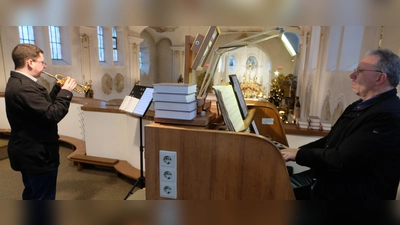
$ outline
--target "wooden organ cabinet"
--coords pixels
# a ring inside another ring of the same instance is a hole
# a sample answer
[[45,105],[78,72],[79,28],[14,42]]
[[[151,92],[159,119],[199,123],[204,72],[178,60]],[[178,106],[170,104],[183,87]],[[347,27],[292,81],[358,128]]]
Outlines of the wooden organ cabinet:
[[[246,101],[250,113],[244,122],[249,126],[251,121],[255,121],[260,134],[237,132],[222,130],[216,125],[218,118],[214,120],[205,126],[197,126],[156,123],[145,125],[146,200],[168,199],[189,200],[295,200],[294,195],[285,163],[278,149],[270,140],[277,141],[283,144],[288,145],[285,133],[277,109],[271,103],[259,101]],[[273,122],[272,124],[262,124],[266,121]],[[171,161],[166,162],[166,158]]]

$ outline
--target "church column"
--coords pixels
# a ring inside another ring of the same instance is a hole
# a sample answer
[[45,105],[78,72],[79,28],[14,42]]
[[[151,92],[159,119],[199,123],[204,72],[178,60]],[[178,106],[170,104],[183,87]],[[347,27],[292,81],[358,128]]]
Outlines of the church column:
[[299,53],[297,57],[296,68],[295,69],[297,76],[297,81],[298,85],[297,86],[296,94],[298,97],[301,93],[301,90],[303,85],[302,80],[303,82],[303,76],[305,72],[306,64],[307,51],[308,47],[309,35],[309,30],[304,29],[303,32],[303,34],[304,35],[300,36],[300,46]]
[[81,62],[81,70],[83,82],[86,82],[93,79],[92,76],[91,65],[91,58],[92,54],[91,52],[92,50],[90,45],[91,37],[96,34],[96,29],[95,29],[91,27],[86,27],[82,26],[81,28],[80,26],[81,49],[81,55],[82,53]]
[[[308,48],[310,36],[310,28],[308,28],[303,30],[303,33],[301,37],[300,35],[300,47],[296,65],[297,69],[297,83],[296,96],[300,96],[300,101],[302,106],[301,109],[302,111],[304,108],[304,102],[305,98],[303,94],[305,92],[307,85],[305,81],[306,67],[308,52]],[[304,117],[301,111],[300,113],[300,117]]]
[[126,84],[132,87],[136,84],[135,83],[140,81],[140,66],[139,62],[140,56],[139,54],[140,50],[140,43],[144,40],[141,38],[130,36],[128,37],[129,51],[129,61],[130,69],[129,67],[130,75],[130,84]]
[[171,48],[173,52],[173,60],[172,64],[173,66],[172,81],[174,82],[178,82],[179,77],[182,75],[182,79],[184,75],[184,59],[185,55],[184,47],[182,46],[172,46]]

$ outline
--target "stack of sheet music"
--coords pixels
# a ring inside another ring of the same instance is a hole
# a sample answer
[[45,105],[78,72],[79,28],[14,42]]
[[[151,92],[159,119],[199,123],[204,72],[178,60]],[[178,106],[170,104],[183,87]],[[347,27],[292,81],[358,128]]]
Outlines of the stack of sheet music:
[[302,129],[308,129],[309,127],[309,120],[305,118],[300,118],[296,120],[298,127]]
[[321,128],[321,123],[320,125],[321,120],[320,117],[316,116],[310,116],[308,117],[309,123],[309,129],[318,130],[322,129]]
[[321,120],[321,129],[324,130],[330,131],[332,126],[330,122],[326,120]]
[[190,120],[194,119],[197,115],[197,103],[195,94],[197,86],[196,84],[167,83],[160,83],[152,85],[154,86],[153,100],[154,102],[155,118],[162,118],[184,120]]

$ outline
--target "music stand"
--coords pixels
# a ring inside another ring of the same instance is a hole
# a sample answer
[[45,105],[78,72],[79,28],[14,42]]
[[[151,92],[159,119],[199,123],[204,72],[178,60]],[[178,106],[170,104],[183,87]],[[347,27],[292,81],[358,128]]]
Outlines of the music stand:
[[[143,151],[144,153],[143,139],[142,118],[146,113],[152,101],[153,97],[153,93],[154,89],[153,88],[137,85],[135,85],[131,92],[129,96],[126,97],[121,105],[120,109],[133,113],[135,115],[139,116],[140,126],[139,124],[140,134],[140,176],[135,183],[124,199],[125,200],[131,195],[134,188],[140,185],[140,189],[141,188],[145,187],[145,178],[143,174]],[[133,111],[131,111],[132,109],[133,107]]]

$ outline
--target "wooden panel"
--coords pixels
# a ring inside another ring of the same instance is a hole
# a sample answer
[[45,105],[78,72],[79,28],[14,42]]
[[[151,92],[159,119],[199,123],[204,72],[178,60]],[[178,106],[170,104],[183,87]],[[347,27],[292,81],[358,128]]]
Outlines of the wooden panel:
[[[255,121],[260,134],[267,137],[271,137],[271,139],[287,146],[289,146],[286,136],[282,121],[279,116],[279,114],[275,106],[271,103],[263,101],[246,100],[246,103],[249,109],[256,108],[255,116],[254,114],[253,119]],[[272,118],[274,122],[273,124],[263,124],[262,122],[263,118]]]
[[216,118],[216,113],[206,112],[206,115],[202,116],[201,114],[197,114],[197,115],[194,119],[190,120],[168,119],[170,118],[158,118],[154,117],[154,122],[161,123],[171,124],[184,125],[197,126],[201,126],[205,127],[206,126],[212,121]]
[[184,72],[184,83],[189,84],[193,82],[188,78],[190,78],[191,68],[193,57],[193,53],[191,49],[190,49],[193,43],[193,37],[189,35],[186,35],[185,38],[185,53]]
[[160,197],[159,182],[159,150],[177,151],[177,200],[205,200],[274,199],[294,199],[293,193],[285,163],[276,147],[263,136],[254,134],[202,129],[195,129],[163,125],[154,123],[145,126],[145,143],[146,149],[145,153],[146,167],[146,200],[165,199]]

